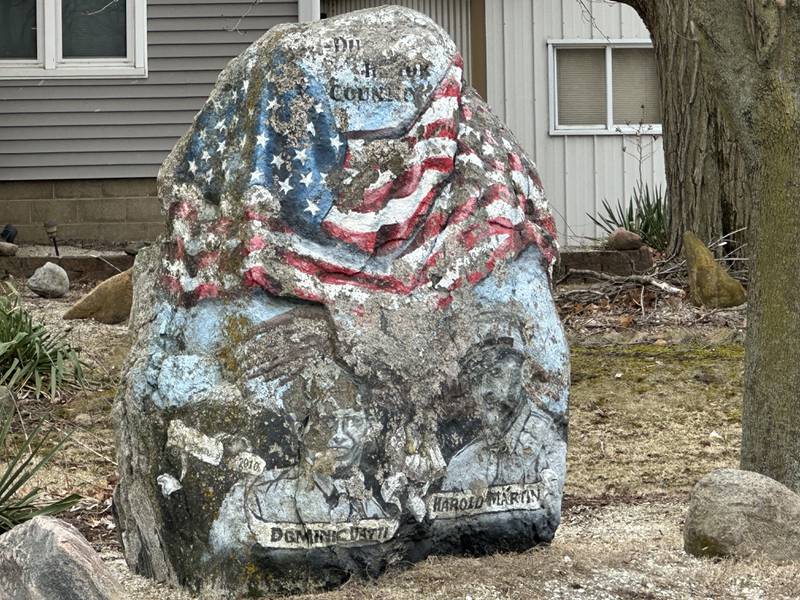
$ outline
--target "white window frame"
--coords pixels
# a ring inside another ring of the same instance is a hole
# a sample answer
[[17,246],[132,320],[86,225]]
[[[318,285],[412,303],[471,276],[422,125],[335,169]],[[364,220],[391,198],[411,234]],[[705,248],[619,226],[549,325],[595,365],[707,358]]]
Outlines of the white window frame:
[[[551,136],[575,135],[662,135],[662,127],[661,123],[651,124],[615,124],[613,116],[613,70],[612,51],[616,48],[653,48],[651,39],[610,39],[606,40],[586,39],[570,39],[548,40],[549,104],[549,132]],[[606,123],[597,125],[559,125],[558,120],[558,85],[557,50],[570,48],[596,48],[605,50],[606,92]]]
[[127,56],[123,58],[63,58],[62,53],[61,0],[37,0],[37,59],[0,59],[0,79],[89,78],[93,79],[112,78],[147,78],[147,23],[146,16],[147,0],[125,0],[127,27],[126,32]]

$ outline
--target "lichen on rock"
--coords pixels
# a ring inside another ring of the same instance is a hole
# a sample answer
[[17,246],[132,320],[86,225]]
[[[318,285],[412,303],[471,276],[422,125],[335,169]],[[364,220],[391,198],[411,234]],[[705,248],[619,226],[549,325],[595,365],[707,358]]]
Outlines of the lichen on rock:
[[462,61],[448,35],[427,18],[406,8],[384,7],[313,23],[278,26],[226,67],[207,103],[161,168],[158,190],[168,216],[168,235],[160,247],[137,257],[131,326],[136,337],[115,411],[121,478],[115,497],[127,560],[137,571],[175,583],[231,591],[297,591],[333,585],[353,574],[376,575],[389,564],[420,559],[432,552],[480,552],[526,548],[552,538],[559,520],[566,451],[568,353],[550,291],[550,270],[557,253],[554,228],[536,170],[507,129],[463,82]]

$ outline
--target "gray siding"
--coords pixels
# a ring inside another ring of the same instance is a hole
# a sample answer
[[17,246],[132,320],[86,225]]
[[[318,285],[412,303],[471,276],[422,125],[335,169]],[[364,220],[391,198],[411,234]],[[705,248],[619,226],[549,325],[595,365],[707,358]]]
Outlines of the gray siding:
[[[492,109],[503,118],[538,166],[559,230],[561,243],[579,245],[602,234],[586,214],[597,214],[605,198],[614,206],[619,198],[629,198],[638,179],[651,185],[665,185],[664,157],[660,136],[592,135],[549,135],[548,64],[547,41],[571,38],[601,39],[607,38],[648,38],[649,34],[644,24],[632,8],[618,3],[599,0],[486,0],[487,62],[487,95]],[[641,176],[638,144],[641,143]]]
[[229,61],[276,23],[298,21],[298,1],[262,0],[254,4],[248,0],[148,0],[148,55],[149,75],[147,79],[59,80],[0,80],[0,180],[154,177],[162,161],[204,103],[220,71]]

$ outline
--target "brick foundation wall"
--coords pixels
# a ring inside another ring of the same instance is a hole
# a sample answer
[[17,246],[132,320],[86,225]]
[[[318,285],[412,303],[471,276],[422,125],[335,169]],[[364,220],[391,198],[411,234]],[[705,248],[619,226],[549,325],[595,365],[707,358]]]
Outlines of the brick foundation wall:
[[8,222],[18,229],[16,244],[49,243],[42,223],[50,219],[58,224],[58,240],[64,242],[89,242],[120,243],[143,240],[153,241],[164,232],[165,217],[160,212],[155,179],[108,179],[104,180],[73,180],[0,182],[0,229]]

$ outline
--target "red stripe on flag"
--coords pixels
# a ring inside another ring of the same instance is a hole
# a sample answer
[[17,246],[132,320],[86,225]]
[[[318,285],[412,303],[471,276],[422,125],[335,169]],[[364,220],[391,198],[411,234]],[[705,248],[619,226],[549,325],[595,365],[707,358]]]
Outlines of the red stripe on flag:
[[283,256],[287,263],[304,273],[315,276],[323,283],[342,284],[354,285],[375,291],[383,291],[402,294],[410,294],[416,286],[407,285],[395,277],[370,275],[370,274],[325,262],[307,258],[290,251],[286,251]]
[[357,247],[361,250],[368,253],[372,253],[376,245],[377,233],[373,232],[362,233],[353,231],[340,227],[329,221],[326,220],[321,223],[321,227],[332,236]]

